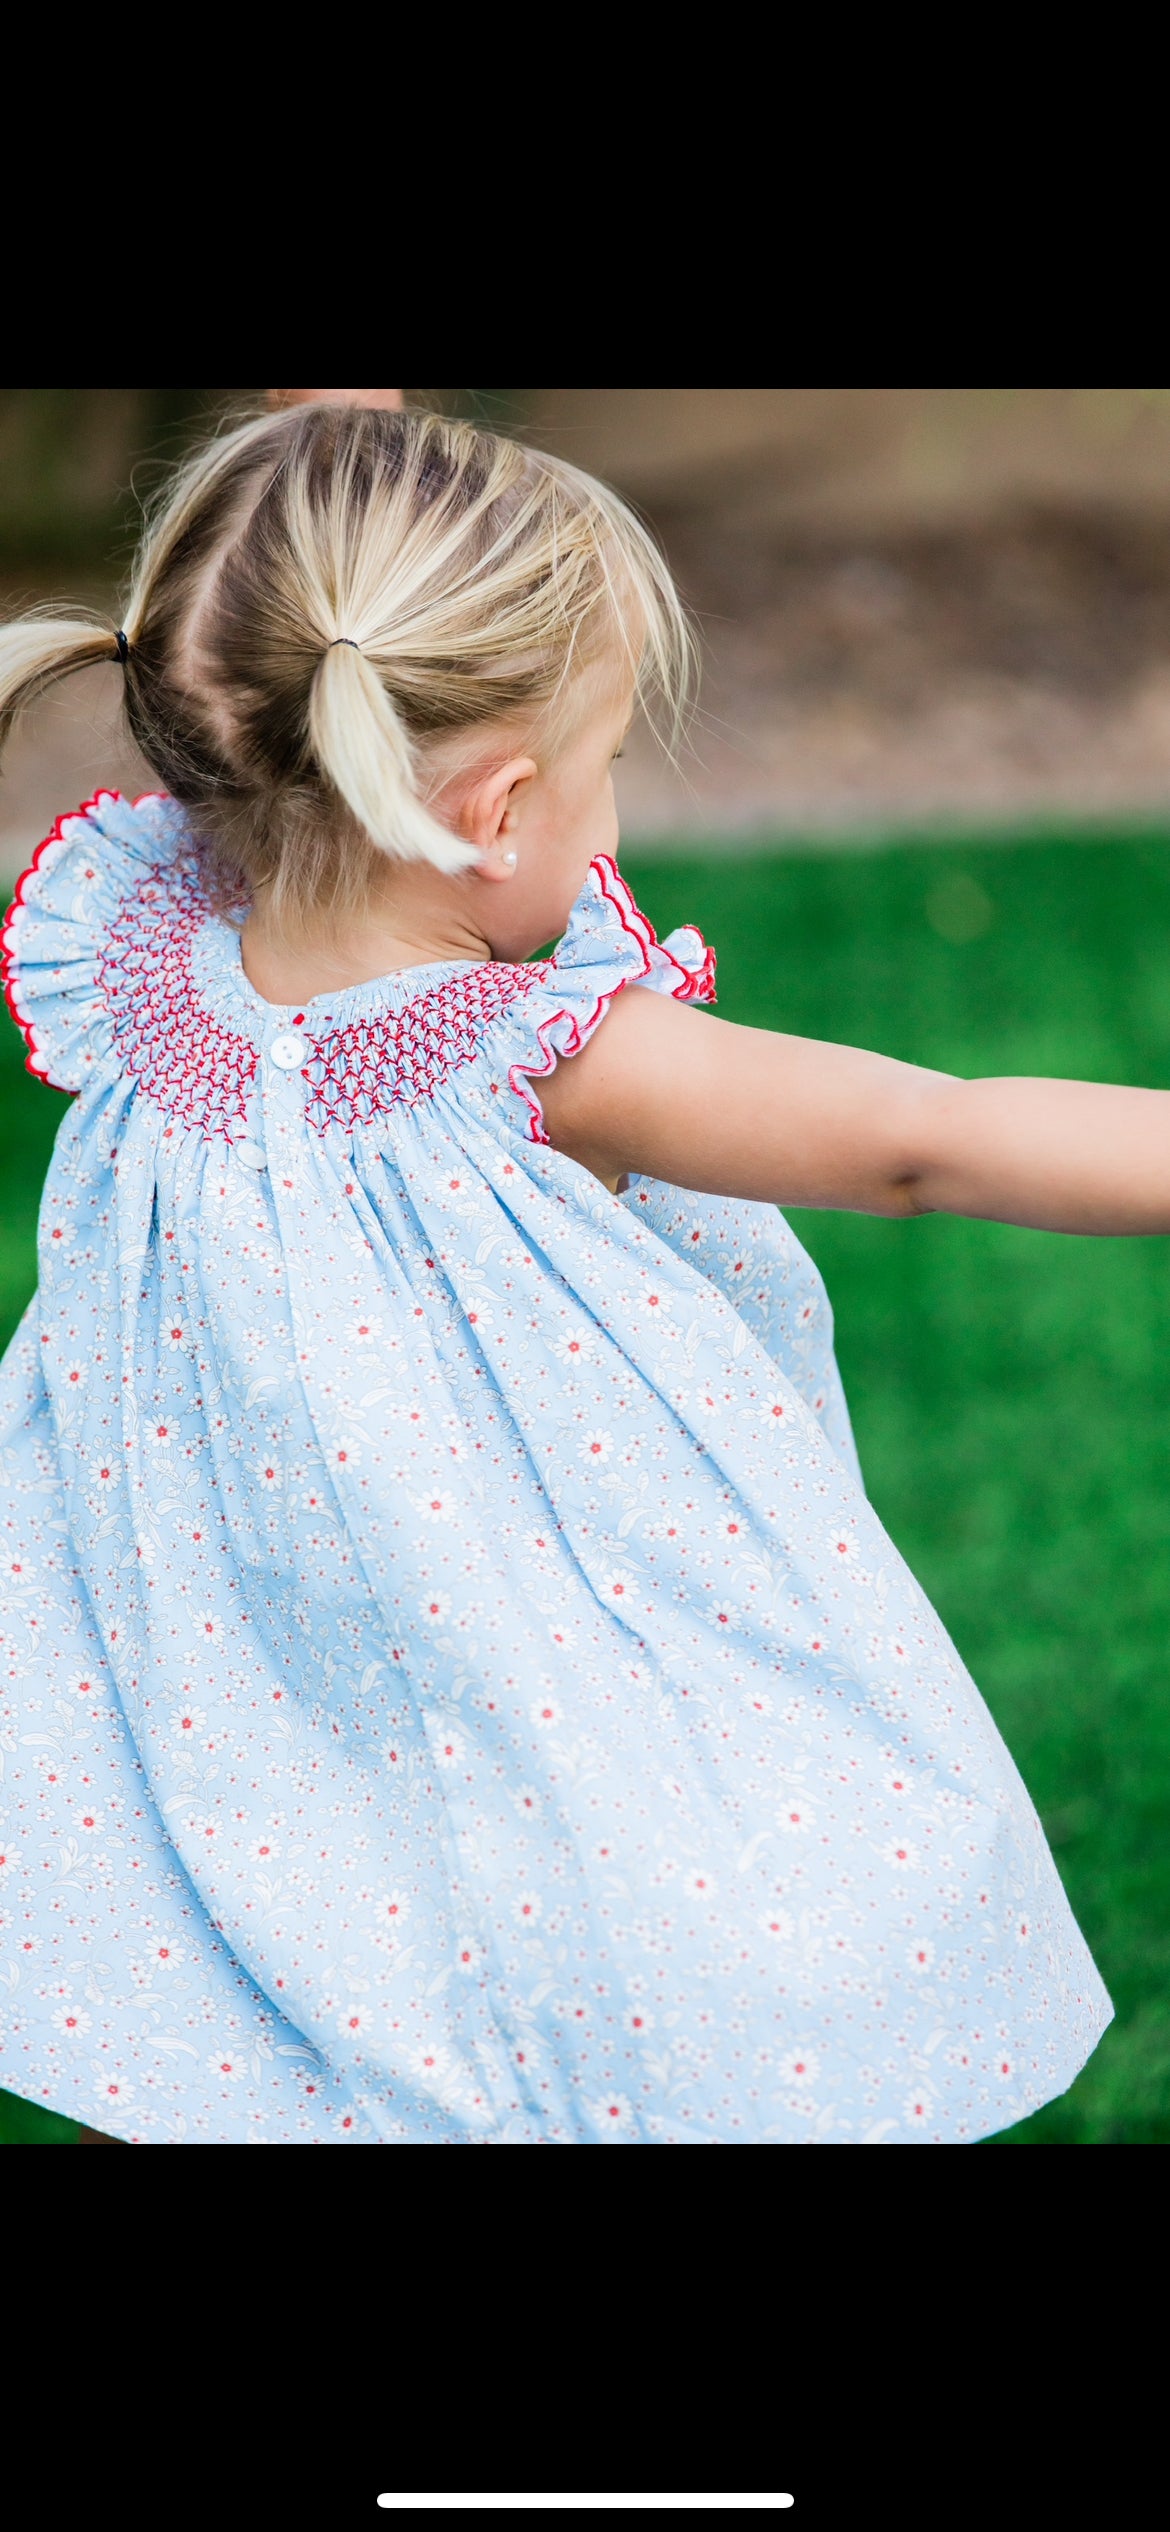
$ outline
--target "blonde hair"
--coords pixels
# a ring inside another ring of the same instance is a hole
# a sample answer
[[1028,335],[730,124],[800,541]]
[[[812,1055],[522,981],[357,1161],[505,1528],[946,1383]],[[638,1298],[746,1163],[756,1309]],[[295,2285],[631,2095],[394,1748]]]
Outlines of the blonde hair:
[[504,719],[554,751],[572,720],[578,671],[608,656],[625,665],[641,700],[664,702],[672,739],[682,724],[694,659],[690,633],[666,565],[647,531],[615,494],[565,462],[433,413],[316,404],[227,428],[183,466],[157,504],[137,559],[123,617],[125,642],[99,620],[36,612],[0,630],[0,745],[18,711],[60,677],[99,660],[124,658],[126,715],[135,741],[167,790],[187,809],[212,882],[224,901],[266,883],[277,922],[361,903],[378,853],[459,870],[474,856],[427,808],[428,748]]

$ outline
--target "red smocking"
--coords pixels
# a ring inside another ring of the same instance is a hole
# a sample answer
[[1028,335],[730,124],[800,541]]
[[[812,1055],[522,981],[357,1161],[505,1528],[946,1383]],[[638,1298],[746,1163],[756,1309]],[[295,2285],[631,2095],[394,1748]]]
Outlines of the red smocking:
[[304,1075],[310,1090],[305,1109],[309,1120],[321,1131],[332,1125],[348,1130],[396,1106],[411,1106],[434,1095],[451,1074],[474,1059],[483,1032],[514,1002],[545,982],[548,971],[542,964],[516,966],[494,962],[454,976],[419,994],[401,1009],[358,1020],[311,1041],[312,1054]]
[[[190,1128],[231,1140],[242,1132],[260,1058],[252,1040],[217,1023],[200,997],[192,970],[193,943],[209,912],[197,875],[160,862],[120,905],[101,950],[95,977],[123,1064],[155,1104]],[[390,1110],[426,1100],[476,1055],[484,1033],[514,1002],[557,983],[556,961],[520,965],[493,962],[454,974],[394,1010],[308,1035],[310,1057],[303,1070],[307,1119],[319,1130],[352,1128]],[[531,1139],[547,1141],[540,1104],[528,1082],[551,1072],[559,1055],[574,1054],[588,1040],[617,991],[650,975],[654,952],[677,969],[676,999],[712,1000],[714,953],[692,972],[660,946],[610,856],[599,854],[591,867],[599,891],[639,950],[640,967],[599,995],[588,1011],[559,1009],[537,1027],[538,1059],[509,1068],[510,1087],[529,1105]],[[11,1015],[28,1041],[28,1069],[51,1081],[50,1065],[36,1045],[31,1014],[20,1005],[18,943],[27,883],[58,846],[74,845],[64,828],[121,794],[100,792],[81,809],[58,820],[19,882],[3,934],[2,980]]]
[[257,1051],[248,1039],[217,1024],[198,996],[191,965],[194,937],[208,917],[205,897],[197,881],[160,864],[122,904],[107,935],[96,978],[109,1012],[115,1041],[127,1069],[160,1108],[208,1136],[224,1135],[229,1139],[242,1131],[258,1062]]

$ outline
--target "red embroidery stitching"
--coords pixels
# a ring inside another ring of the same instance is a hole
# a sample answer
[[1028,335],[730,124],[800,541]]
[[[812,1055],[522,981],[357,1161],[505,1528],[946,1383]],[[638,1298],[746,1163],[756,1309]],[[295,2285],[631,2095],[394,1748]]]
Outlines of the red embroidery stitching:
[[191,970],[192,939],[208,913],[199,883],[160,864],[119,909],[98,966],[97,981],[109,1008],[115,1040],[127,1068],[159,1107],[210,1137],[218,1133],[230,1139],[244,1128],[246,1103],[257,1070],[257,1050],[246,1038],[217,1024],[197,996]]
[[[97,967],[96,981],[106,1000],[116,1043],[126,1067],[157,1105],[190,1127],[231,1140],[244,1128],[259,1057],[252,1040],[215,1022],[196,992],[191,962],[194,937],[208,913],[198,876],[159,863],[122,904]],[[484,1030],[517,1000],[554,979],[556,960],[516,966],[495,962],[447,979],[396,1011],[360,1020],[311,1040],[312,1055],[302,1074],[307,1086],[306,1117],[322,1133],[332,1124],[346,1130],[398,1105],[412,1106],[433,1095],[453,1073],[474,1059]],[[25,885],[61,845],[72,846],[63,828],[119,794],[100,792],[80,810],[58,820],[19,882],[3,935],[3,981],[12,1015],[26,1037],[29,1070],[53,1079],[19,997],[19,928],[26,912]],[[536,1029],[540,1061],[509,1068],[510,1086],[528,1104],[531,1139],[546,1142],[541,1107],[528,1081],[554,1069],[553,1028],[569,1024],[562,1054],[577,1052],[628,979],[601,995],[587,1016],[559,1010]],[[599,854],[592,866],[599,890],[642,953],[641,978],[649,973],[656,937],[610,857]],[[714,954],[708,950],[701,968],[690,972],[665,951],[679,975],[677,999],[714,999]]]
[[[191,964],[193,939],[208,912],[199,881],[159,865],[120,909],[97,972],[123,1062],[156,1104],[191,1128],[232,1140],[243,1131],[259,1058],[252,1041],[217,1024],[197,995]],[[511,1004],[545,980],[543,966],[492,964],[446,979],[397,1011],[366,1018],[309,1040],[313,1052],[304,1070],[307,1120],[323,1133],[331,1124],[346,1131],[398,1105],[412,1106],[431,1096],[453,1072],[474,1059],[484,1029]]]
[[515,1001],[546,981],[547,966],[492,963],[448,979],[420,995],[400,1010],[357,1021],[312,1041],[313,1054],[304,1074],[310,1093],[306,1109],[308,1120],[323,1132],[331,1123],[347,1130],[397,1105],[412,1106],[434,1094],[454,1072],[474,1059],[483,1031]]

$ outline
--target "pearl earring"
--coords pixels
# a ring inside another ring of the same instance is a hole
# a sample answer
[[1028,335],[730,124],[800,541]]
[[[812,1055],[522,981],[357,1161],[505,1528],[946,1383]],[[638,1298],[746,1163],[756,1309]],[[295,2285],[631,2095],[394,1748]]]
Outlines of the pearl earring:
[[506,869],[513,870],[517,865],[518,855],[514,849],[504,850],[501,858]]

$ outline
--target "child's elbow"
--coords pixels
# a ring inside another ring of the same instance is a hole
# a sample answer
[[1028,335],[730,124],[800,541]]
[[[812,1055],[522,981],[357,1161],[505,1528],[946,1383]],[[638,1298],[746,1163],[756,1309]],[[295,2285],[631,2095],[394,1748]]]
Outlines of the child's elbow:
[[882,1209],[891,1219],[912,1219],[928,1215],[937,1209],[927,1185],[924,1173],[917,1170],[906,1170],[889,1180],[886,1192],[887,1200]]

